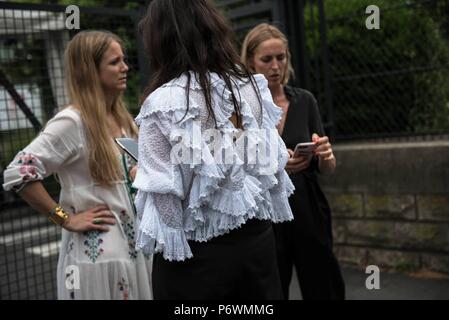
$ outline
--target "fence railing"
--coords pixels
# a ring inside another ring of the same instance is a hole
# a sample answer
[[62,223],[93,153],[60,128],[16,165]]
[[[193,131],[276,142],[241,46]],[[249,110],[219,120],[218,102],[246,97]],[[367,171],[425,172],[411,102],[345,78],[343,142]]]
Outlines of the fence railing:
[[[365,23],[370,14],[364,12],[370,1],[349,0],[344,2],[336,0],[324,0],[326,31],[326,42],[322,44],[323,32],[318,27],[321,18],[318,11],[320,1],[311,1],[306,4],[306,39],[310,66],[309,71],[311,82],[310,89],[318,96],[322,108],[331,100],[331,108],[323,108],[324,117],[333,124],[333,132],[336,140],[346,140],[427,135],[439,135],[449,133],[449,38],[448,34],[449,10],[449,0],[382,1],[375,1],[380,11],[380,29],[368,30]],[[326,59],[323,55],[323,47],[328,51],[328,64],[331,70],[326,70]],[[325,89],[325,85],[330,81],[331,91]]]

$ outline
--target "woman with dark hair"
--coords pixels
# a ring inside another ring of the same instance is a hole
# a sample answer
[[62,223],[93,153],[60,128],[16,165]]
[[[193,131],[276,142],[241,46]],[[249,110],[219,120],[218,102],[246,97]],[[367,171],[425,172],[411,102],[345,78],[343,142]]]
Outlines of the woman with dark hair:
[[280,222],[293,219],[287,196],[293,192],[293,186],[284,169],[288,156],[287,150],[276,129],[282,113],[274,104],[265,78],[261,75],[251,76],[234,48],[232,32],[226,20],[208,0],[156,0],[151,2],[140,27],[147,52],[150,57],[152,74],[137,121],[139,127],[139,162],[134,186],[139,189],[136,199],[139,223],[136,246],[148,254],[155,253],[153,269],[153,290],[155,299],[281,299],[282,294],[277,264],[272,222]]

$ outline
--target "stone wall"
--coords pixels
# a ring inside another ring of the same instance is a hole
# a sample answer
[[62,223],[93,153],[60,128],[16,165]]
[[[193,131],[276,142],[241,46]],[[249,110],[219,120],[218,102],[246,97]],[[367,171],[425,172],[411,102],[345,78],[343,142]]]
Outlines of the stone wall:
[[337,170],[334,174],[320,177],[321,183],[333,210],[334,249],[341,263],[362,266],[373,264],[383,269],[391,269],[410,272],[425,270],[449,274],[449,141],[433,141],[428,142],[378,143],[352,144],[334,144],[334,151],[337,158]]

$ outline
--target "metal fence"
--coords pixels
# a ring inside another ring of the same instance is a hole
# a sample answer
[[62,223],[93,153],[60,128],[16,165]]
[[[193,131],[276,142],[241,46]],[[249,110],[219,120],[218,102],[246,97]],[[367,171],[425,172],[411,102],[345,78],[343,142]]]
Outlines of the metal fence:
[[[449,28],[449,0],[344,0],[281,0],[273,1],[226,0],[220,1],[231,19],[240,42],[251,27],[261,22],[271,22],[288,35],[295,74],[292,84],[308,89],[317,97],[327,133],[334,141],[393,138],[398,139],[432,139],[447,138],[449,133]],[[367,30],[366,21],[372,13],[366,13],[366,8],[373,3],[379,8],[380,29]]]
[[[449,0],[399,0],[394,2],[385,0],[368,1],[362,0],[216,0],[219,6],[231,20],[240,43],[250,28],[262,22],[274,23],[288,35],[296,77],[292,84],[311,90],[317,97],[327,133],[336,140],[449,133],[449,83],[448,74]],[[68,30],[65,25],[65,6],[0,2],[0,172],[0,183],[3,183],[3,170],[18,151],[30,142],[42,126],[66,101],[63,84],[62,56],[65,45],[77,30]],[[35,213],[14,194],[0,189],[0,299],[55,299],[55,279],[60,230]],[[81,29],[106,29],[118,34],[125,40],[130,69],[125,99],[133,114],[138,110],[138,100],[147,72],[142,46],[138,41],[136,26],[146,1],[140,1],[141,10],[127,10],[108,8],[81,8]],[[380,8],[380,30],[367,30],[365,7],[375,2]],[[59,185],[50,177],[45,183],[51,194],[57,197]]]
[[[348,0],[343,2],[338,0],[315,1],[311,0],[304,4],[307,52],[307,79],[306,84],[317,96],[323,109],[323,114],[336,141],[372,138],[444,134],[449,133],[449,32],[449,0],[415,0],[381,1]],[[371,12],[366,14],[365,9],[372,4],[376,4],[379,9],[379,29],[368,30],[365,23]],[[323,10],[320,15],[320,2]]]

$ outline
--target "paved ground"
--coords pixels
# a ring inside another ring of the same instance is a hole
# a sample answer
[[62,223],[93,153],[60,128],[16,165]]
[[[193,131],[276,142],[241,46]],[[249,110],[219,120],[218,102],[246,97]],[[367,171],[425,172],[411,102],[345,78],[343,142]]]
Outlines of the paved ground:
[[[365,270],[349,268],[343,268],[343,275],[346,285],[346,298],[349,300],[449,300],[449,279],[427,279],[412,277],[404,274],[392,273],[380,273],[380,289],[368,290],[365,285],[366,278],[370,275],[365,274]],[[290,288],[290,299],[295,300],[301,299],[301,293],[296,278],[296,274],[294,279]]]

